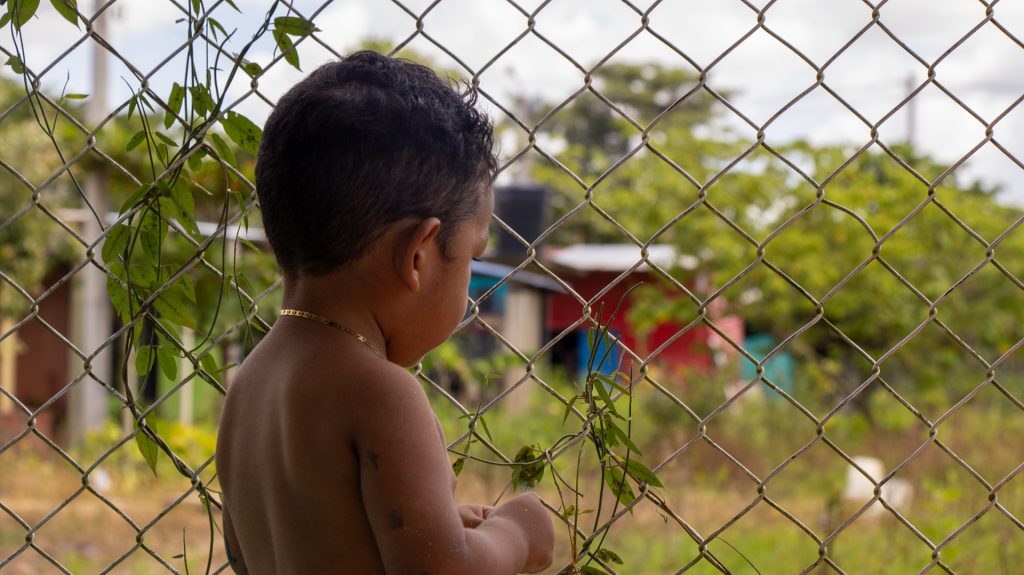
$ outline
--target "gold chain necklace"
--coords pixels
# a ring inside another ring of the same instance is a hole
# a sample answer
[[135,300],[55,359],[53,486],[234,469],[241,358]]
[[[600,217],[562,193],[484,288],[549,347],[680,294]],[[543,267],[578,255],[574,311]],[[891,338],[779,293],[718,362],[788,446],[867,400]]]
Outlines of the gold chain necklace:
[[322,324],[342,331],[350,335],[362,343],[381,359],[387,359],[382,353],[369,342],[367,338],[355,331],[330,319],[305,311],[293,309],[282,309],[279,313],[280,316],[291,316],[304,318],[316,321]]

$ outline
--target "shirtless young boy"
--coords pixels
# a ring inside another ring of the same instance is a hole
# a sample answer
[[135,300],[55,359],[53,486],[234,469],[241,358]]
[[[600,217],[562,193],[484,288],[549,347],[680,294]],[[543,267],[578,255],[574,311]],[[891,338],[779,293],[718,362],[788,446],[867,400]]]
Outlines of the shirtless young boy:
[[460,95],[423,65],[362,51],[317,69],[282,97],[266,125],[255,173],[266,232],[285,279],[282,317],[242,364],[227,397],[220,429],[216,462],[224,497],[223,527],[231,565],[240,574],[500,575],[544,570],[552,561],[552,519],[535,494],[520,495],[497,507],[455,503],[455,484],[441,428],[418,381],[405,369],[447,338],[465,313],[471,260],[484,252],[493,204],[491,185],[496,166],[489,120],[473,108],[473,97]]

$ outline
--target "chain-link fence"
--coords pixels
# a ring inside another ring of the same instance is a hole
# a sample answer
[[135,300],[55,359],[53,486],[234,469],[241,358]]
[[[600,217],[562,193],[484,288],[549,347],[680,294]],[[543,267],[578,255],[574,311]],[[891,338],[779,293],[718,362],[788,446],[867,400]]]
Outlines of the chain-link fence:
[[537,486],[560,531],[553,573],[1013,573],[1024,559],[1023,388],[1018,350],[1024,340],[1024,238],[1020,238],[1020,81],[1024,11],[1010,0],[917,1],[541,2],[520,1],[264,2],[189,0],[96,2],[7,0],[0,27],[5,68],[0,84],[0,570],[14,573],[229,572],[219,531],[219,496],[212,456],[221,398],[237,365],[273,324],[282,289],[261,230],[252,167],[262,121],[281,92],[316,63],[365,47],[421,60],[470,84],[496,123],[502,158],[492,248],[474,268],[469,312],[456,335],[416,368],[446,429],[463,499],[492,502],[523,484]]

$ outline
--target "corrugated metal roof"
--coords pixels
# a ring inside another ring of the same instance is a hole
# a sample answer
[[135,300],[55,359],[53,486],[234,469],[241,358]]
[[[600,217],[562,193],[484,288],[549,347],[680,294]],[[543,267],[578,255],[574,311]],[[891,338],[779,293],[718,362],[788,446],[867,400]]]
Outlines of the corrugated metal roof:
[[[580,271],[597,271],[622,272],[642,261],[641,248],[632,244],[579,244],[553,250],[547,254],[547,259],[556,265]],[[656,265],[663,268],[681,267],[685,269],[696,269],[698,261],[696,257],[678,253],[675,246],[659,244],[647,247],[647,260]],[[641,263],[639,270],[649,269],[646,263]]]
[[513,267],[493,262],[483,261],[473,261],[471,265],[471,270],[474,275],[486,276],[500,279],[512,274],[511,281],[540,289],[564,293],[565,291],[562,286],[547,276],[531,272],[520,270],[514,272],[515,268]]

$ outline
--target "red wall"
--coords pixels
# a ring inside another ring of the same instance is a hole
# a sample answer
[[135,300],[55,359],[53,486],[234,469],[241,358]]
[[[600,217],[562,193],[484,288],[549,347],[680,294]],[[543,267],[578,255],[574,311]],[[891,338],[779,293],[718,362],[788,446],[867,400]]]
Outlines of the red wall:
[[[68,370],[68,349],[62,341],[38,321],[33,320],[22,325],[15,334],[22,350],[16,361],[16,376],[17,384],[16,397],[30,409],[35,409],[47,401],[70,381]],[[70,339],[71,284],[67,281],[39,304],[39,316],[55,329]],[[52,438],[59,433],[66,416],[67,400],[66,395],[41,413],[37,421],[40,431]],[[24,430],[26,417],[18,408],[0,423],[0,435],[5,439],[14,433]],[[67,270],[62,267],[50,274],[43,285],[49,286],[56,282]]]
[[[704,324],[692,328],[677,339],[657,356],[657,362],[666,366],[709,367],[714,363],[707,343],[711,335],[718,336]],[[659,347],[685,326],[686,322],[681,323],[667,322],[657,327],[644,342],[637,342],[637,336],[630,327],[627,320],[631,302],[627,299],[611,324],[613,330],[618,332],[627,346],[643,357]],[[550,297],[547,314],[546,326],[549,331],[561,331],[579,319],[584,306],[569,294],[553,293]],[[574,274],[568,272],[559,274],[584,298],[589,300],[620,276],[618,272],[591,272]],[[604,303],[605,317],[609,316],[628,289],[639,282],[650,285],[659,283],[646,272],[636,272],[623,279],[592,305],[592,315],[596,317],[601,304]],[[728,333],[733,337],[739,337],[742,344],[742,322],[728,321],[729,332],[738,330],[738,334]],[[666,297],[686,297],[684,295],[672,296],[669,292]]]

